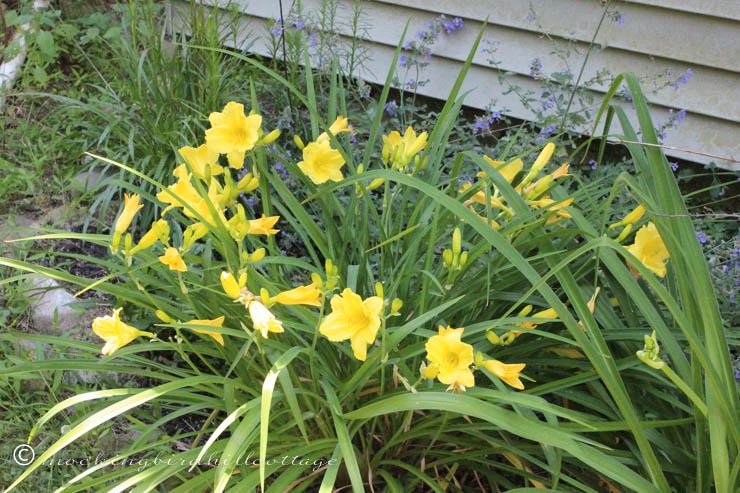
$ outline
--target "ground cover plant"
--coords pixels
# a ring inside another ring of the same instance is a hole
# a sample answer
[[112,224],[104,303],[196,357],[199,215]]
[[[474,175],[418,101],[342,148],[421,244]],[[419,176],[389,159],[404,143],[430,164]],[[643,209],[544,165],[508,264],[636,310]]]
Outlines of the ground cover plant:
[[[108,277],[94,281],[20,260],[0,259],[5,267],[41,274],[111,296],[110,313],[91,324],[102,344],[81,343],[47,335],[35,338],[61,349],[64,358],[8,366],[0,371],[3,378],[36,372],[74,369],[136,376],[136,385],[104,386],[72,396],[51,407],[31,431],[29,442],[61,412],[72,422],[5,491],[15,490],[46,462],[110,423],[142,432],[130,445],[58,486],[61,491],[187,491],[209,487],[216,491],[329,491],[349,485],[354,491],[454,491],[545,488],[562,491],[668,491],[672,489],[733,491],[738,477],[737,389],[711,275],[670,166],[658,147],[627,145],[636,169],[612,183],[594,182],[569,189],[570,167],[553,143],[488,157],[468,148],[448,159],[445,150],[463,102],[459,90],[477,42],[445,105],[429,128],[381,128],[395,67],[391,68],[367,127],[347,119],[347,81],[336,67],[329,74],[326,104],[318,104],[310,58],[305,56],[305,91],[254,59],[231,54],[283,87],[310,116],[306,133],[280,132],[267,126],[254,84],[247,100],[229,102],[210,114],[205,129],[179,150],[173,173],[155,178],[110,156],[91,156],[147,183],[119,182],[127,194],[109,234],[75,234],[74,238],[110,248],[112,257],[88,259],[109,269]],[[611,85],[610,98],[626,83],[633,97],[644,143],[658,143],[637,78],[625,73]],[[620,120],[628,141],[639,141],[621,109],[606,99],[599,117]],[[154,212],[144,228],[131,228],[144,202]],[[158,437],[154,435],[182,418],[196,425]],[[280,229],[298,238],[289,252],[281,243]],[[463,167],[475,170],[474,178],[460,180]],[[601,154],[605,141],[586,141]],[[63,232],[46,235],[47,239],[71,236]]]

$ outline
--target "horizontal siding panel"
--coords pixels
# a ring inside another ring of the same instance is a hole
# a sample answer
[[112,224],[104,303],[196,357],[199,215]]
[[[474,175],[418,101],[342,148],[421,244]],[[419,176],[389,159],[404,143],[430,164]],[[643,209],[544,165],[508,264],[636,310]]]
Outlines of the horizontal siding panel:
[[[734,158],[740,155],[740,143],[737,138],[738,124],[696,114],[689,114],[678,130],[669,131],[665,145],[682,149],[690,149],[701,153]],[[506,88],[501,86],[495,73],[491,69],[481,65],[473,65],[463,85],[463,91],[471,91],[465,101],[467,106],[484,109],[492,97],[497,98],[497,108],[507,107],[506,113],[516,118],[533,119],[534,115],[523,107],[518,97],[513,94],[503,95]],[[427,70],[434,75],[426,86],[419,89],[419,94],[445,100],[462,64],[458,59],[434,56]],[[274,17],[262,6],[259,17],[245,14],[240,23],[244,43],[255,41],[251,49],[263,55],[269,55],[268,41],[266,36],[269,17]],[[373,83],[383,84],[394,50],[394,44],[368,42],[364,44],[370,52],[370,59],[365,71],[358,75]],[[540,92],[540,83],[525,75],[511,75],[511,83],[520,86],[526,91]],[[667,155],[704,163],[716,160],[704,155],[667,148]],[[653,117],[656,122],[668,120],[669,115],[665,107],[653,106]],[[737,163],[717,160],[720,166],[730,169],[740,169]],[[632,119],[632,109],[629,103],[623,103],[627,113]],[[618,133],[620,128],[613,126],[610,133]],[[589,132],[590,128],[583,127],[583,132]],[[186,4],[179,4],[185,9]],[[387,24],[391,19],[385,18]],[[345,37],[344,42],[350,43]]]
[[[670,108],[685,109],[692,113],[734,121],[740,119],[740,86],[737,74],[721,70],[700,67],[695,69],[688,86],[676,91],[671,87],[665,88],[654,94],[648,93],[650,101]],[[502,26],[488,26],[484,37],[501,42],[495,59],[501,62],[499,69],[527,76],[530,70],[530,62],[536,57],[540,58],[546,73],[558,71],[563,67],[563,62],[553,53],[551,41],[532,33]],[[370,21],[367,26],[366,40],[395,47],[399,43],[408,18],[413,19],[406,39],[412,39],[416,30],[436,17],[432,13],[380,3],[362,3],[363,13]],[[614,74],[631,71],[641,76],[660,74],[670,69],[673,73],[671,80],[675,80],[690,67],[679,62],[653,57],[644,56],[621,50],[593,50],[581,80],[586,81],[595,77],[599,71],[608,68]],[[463,30],[451,36],[442,35],[433,48],[434,55],[464,61],[483,23],[469,20]],[[250,15],[265,18],[279,17],[279,4],[261,3],[247,6]],[[587,45],[581,43],[571,44],[563,42],[563,47],[575,51],[569,60],[570,70],[577,73],[587,51]],[[337,10],[339,26],[347,26],[342,34],[351,35],[349,28],[353,9],[353,2],[345,1]],[[304,12],[320,8],[322,0],[302,0]],[[472,62],[487,68],[487,55],[479,49]],[[609,86],[605,83],[591,86],[592,90],[605,93]],[[654,77],[650,77],[643,81],[647,92],[653,89]],[[417,78],[423,80],[431,73],[428,71]],[[383,19],[383,23],[371,21],[375,19]],[[717,87],[722,87],[723,91],[717,91]]]
[[[618,48],[639,53],[684,61],[693,65],[704,65],[736,72],[740,66],[740,52],[737,48],[737,41],[740,37],[740,24],[736,21],[705,16],[679,11],[670,11],[645,5],[619,4],[619,11],[625,16],[625,23],[621,25],[609,20],[605,21],[596,40],[601,46]],[[544,31],[552,35],[584,42],[590,42],[603,11],[599,3],[592,0],[534,0],[530,2],[518,0],[376,0],[399,7],[408,7],[472,19],[482,20],[488,17],[490,23],[507,26],[539,33],[539,29],[535,22],[528,22],[529,3],[533,5]]]
[[674,10],[681,10],[687,12],[706,15],[735,20],[740,20],[740,3],[736,0],[632,0],[626,0],[631,3],[653,6]]

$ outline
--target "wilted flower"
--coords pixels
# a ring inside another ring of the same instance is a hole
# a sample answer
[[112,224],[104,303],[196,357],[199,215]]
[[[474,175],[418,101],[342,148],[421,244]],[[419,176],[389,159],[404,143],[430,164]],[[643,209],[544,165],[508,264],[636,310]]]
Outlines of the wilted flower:
[[483,362],[483,366],[489,371],[508,385],[519,390],[524,390],[524,386],[519,377],[520,372],[525,368],[526,364],[506,364],[494,359]]
[[[216,319],[210,320],[198,320],[196,319],[185,322],[186,324],[205,325],[217,327],[222,327],[225,317],[221,316]],[[194,328],[193,330],[196,332],[209,335],[215,340],[222,346],[224,346],[223,334],[217,332]]]
[[270,299],[274,302],[286,305],[296,305],[300,304],[316,306],[321,306],[320,299],[321,292],[317,287],[315,282],[306,286],[300,286],[290,290],[282,292]]

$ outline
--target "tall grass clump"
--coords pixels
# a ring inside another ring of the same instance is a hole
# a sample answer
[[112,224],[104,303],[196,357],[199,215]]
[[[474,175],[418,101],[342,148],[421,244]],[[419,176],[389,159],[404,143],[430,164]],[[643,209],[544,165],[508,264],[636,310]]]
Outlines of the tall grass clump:
[[[286,90],[309,115],[309,133],[284,136],[263,126],[260,101],[253,85],[248,102],[231,102],[211,113],[206,131],[180,150],[175,175],[156,178],[107,156],[93,156],[145,181],[155,192],[132,186],[110,235],[79,235],[75,238],[112,248],[111,258],[89,260],[108,267],[109,277],[95,281],[4,257],[0,263],[114,296],[110,315],[96,319],[91,328],[106,345],[85,344],[49,336],[36,338],[70,353],[59,359],[1,369],[4,378],[52,369],[80,369],[136,376],[138,387],[104,388],[75,395],[51,407],[31,432],[28,443],[56,414],[67,413],[72,423],[6,490],[15,490],[48,459],[67,452],[88,433],[110,424],[143,432],[132,444],[63,485],[57,491],[253,491],[426,491],[640,491],[735,491],[738,477],[738,399],[726,341],[708,271],[679,191],[659,147],[628,144],[637,169],[614,183],[585,183],[568,193],[569,166],[555,157],[552,141],[518,155],[481,156],[470,150],[447,157],[446,145],[463,103],[459,90],[480,40],[480,34],[432,128],[383,129],[383,111],[396,67],[393,61],[370,126],[361,129],[346,119],[346,78],[334,65],[327,106],[318,106],[310,57],[305,55],[305,92],[254,59],[233,55]],[[624,81],[632,92],[644,144],[656,144],[647,104],[633,75],[625,73],[614,82],[600,113],[608,125],[617,117],[628,141],[640,141],[622,109],[609,101]],[[143,201],[166,209],[142,235],[129,228]],[[614,197],[628,194],[634,210],[612,210]],[[477,169],[473,183],[460,179],[462,167]],[[186,430],[175,426],[182,419],[197,425]],[[81,401],[94,411],[74,412]],[[158,438],[157,430],[181,430]]]

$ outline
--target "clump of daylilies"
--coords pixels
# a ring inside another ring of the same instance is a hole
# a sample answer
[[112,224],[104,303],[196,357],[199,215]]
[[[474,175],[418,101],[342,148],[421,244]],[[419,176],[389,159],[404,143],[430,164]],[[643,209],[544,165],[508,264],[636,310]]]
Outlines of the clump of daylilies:
[[[188,270],[188,252],[210,232],[222,239],[225,230],[236,244],[238,255],[236,263],[220,273],[220,281],[225,296],[242,306],[256,337],[265,339],[290,329],[279,317],[279,305],[300,305],[319,308],[321,316],[317,332],[333,342],[348,341],[353,355],[359,361],[366,361],[369,346],[380,345],[384,351],[385,322],[388,318],[399,314],[403,304],[400,299],[385,300],[381,283],[376,284],[374,296],[363,297],[348,287],[336,293],[340,281],[339,270],[329,258],[325,263],[324,275],[312,273],[310,283],[273,294],[265,287],[247,287],[249,264],[261,261],[267,253],[263,247],[249,252],[242,241],[249,235],[271,236],[277,233],[278,216],[248,217],[238,197],[258,190],[260,182],[253,151],[276,140],[279,135],[278,129],[264,134],[261,128],[262,117],[253,111],[246,115],[243,105],[230,101],[222,111],[209,114],[210,127],[205,132],[205,143],[197,147],[179,148],[179,164],[173,172],[174,182],[157,193],[156,198],[164,207],[161,215],[135,243],[132,233],[126,233],[142,205],[138,194],[125,195],[123,209],[114,226],[111,249],[114,254],[119,252],[123,241],[123,256],[129,266],[143,252],[161,247],[157,260],[177,276],[183,294],[189,293],[182,277]],[[426,346],[428,364],[422,365],[422,377],[438,380],[459,392],[475,385],[474,369],[483,369],[519,391],[525,387],[519,377],[526,364],[507,364],[487,357],[462,340],[464,329],[440,326],[437,334],[428,339]],[[554,150],[554,144],[548,142],[526,174],[521,159],[505,163],[484,158],[530,207],[544,211],[547,225],[572,216],[563,208],[572,204],[573,197],[555,202],[548,194],[555,181],[568,175],[568,163],[540,177]],[[345,156],[335,145],[337,135],[354,131],[345,117],[339,115],[325,132],[306,145],[297,135],[293,140],[303,155],[296,167],[315,185],[342,180]],[[385,168],[413,175],[425,166],[426,160],[421,153],[427,144],[427,132],[418,133],[409,126],[402,136],[397,130],[383,136],[382,163]],[[478,183],[466,184],[459,192],[466,195],[465,205],[496,229],[500,229],[514,214],[503,193],[480,171]],[[634,244],[627,247],[628,251],[659,276],[665,276],[668,253],[654,224],[650,221],[636,233]],[[106,341],[103,353],[109,355],[140,336],[153,338],[157,335],[123,323],[118,307],[111,315],[97,318],[92,325],[94,332]],[[520,335],[544,323],[558,320],[558,315],[552,307],[532,314],[532,304],[518,311],[518,317],[528,319],[500,336],[490,330],[485,335],[494,346],[511,344]],[[226,315],[211,319],[193,319],[183,322],[158,306],[155,315],[165,323],[208,336],[221,346],[226,344],[224,326]],[[448,271],[448,284],[463,272],[468,260],[468,252],[463,248],[461,228],[453,229],[451,247],[442,251],[442,259]],[[616,241],[624,241],[646,210],[640,206],[609,229],[623,228]],[[180,244],[172,237],[167,212],[176,209],[185,220]],[[232,169],[241,169],[249,159],[252,169],[237,181],[232,178]],[[384,179],[375,179],[365,189],[372,190],[384,184]],[[599,288],[587,304],[593,314]],[[485,206],[484,216],[475,212],[478,206]],[[223,155],[228,166],[218,163]],[[324,314],[326,300],[331,308]],[[360,175],[364,169],[360,165],[356,171]]]
[[[564,208],[573,204],[573,197],[563,200],[557,201],[551,198],[547,193],[557,179],[568,176],[569,164],[564,164],[551,173],[537,178],[549,161],[554,151],[555,147],[553,143],[547,143],[536,159],[534,163],[521,180],[517,180],[525,166],[520,158],[509,162],[495,161],[487,156],[483,156],[484,160],[494,168],[514,189],[528,205],[534,209],[541,210],[547,214],[546,226],[555,223],[563,219],[572,217]],[[486,172],[482,171],[476,175],[480,180],[474,183],[465,183],[459,191],[460,194],[468,194],[471,188],[476,192],[463,203],[473,212],[498,231],[506,222],[514,216],[514,211],[499,188],[493,185],[489,190]],[[483,206],[482,213],[476,211],[476,206]]]

